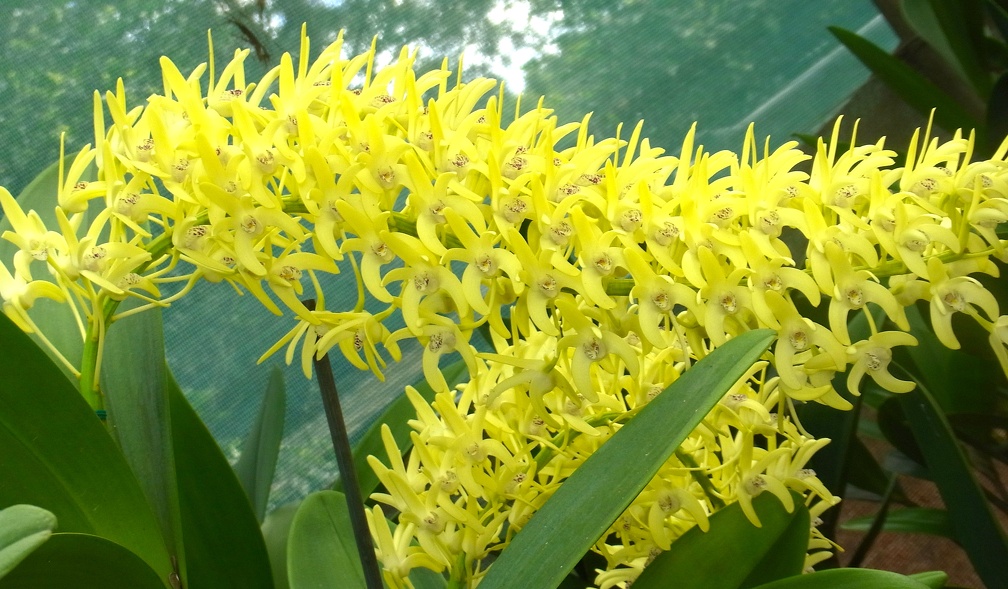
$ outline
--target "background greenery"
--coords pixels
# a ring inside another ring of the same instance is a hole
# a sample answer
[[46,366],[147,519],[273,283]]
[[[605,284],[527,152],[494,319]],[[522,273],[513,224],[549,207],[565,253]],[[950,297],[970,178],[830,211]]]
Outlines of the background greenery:
[[[692,121],[699,121],[699,139],[712,149],[736,149],[750,120],[758,121],[757,134],[771,135],[776,146],[795,133],[819,128],[868,74],[825,29],[832,24],[856,31],[888,49],[896,40],[870,1],[818,2],[803,0],[679,0],[672,2],[581,0],[342,1],[194,0],[47,1],[5,0],[0,9],[0,183],[16,194],[58,155],[58,135],[64,131],[69,152],[90,141],[92,91],[109,89],[123,76],[132,105],[161,88],[158,58],[166,54],[185,72],[206,59],[206,30],[213,29],[218,63],[227,60],[235,47],[251,47],[249,80],[277,63],[283,50],[297,51],[301,23],[307,21],[315,52],[344,28],[349,52],[363,51],[374,37],[387,56],[404,44],[422,47],[423,67],[438,65],[442,57],[464,54],[467,75],[491,74],[506,78],[510,88],[523,88],[529,102],[543,94],[562,120],[577,120],[593,110],[592,125],[597,135],[611,135],[620,121],[631,125],[641,118],[653,143],[674,152]],[[271,367],[283,363],[278,357],[256,367],[256,358],[290,326],[275,320],[254,299],[219,296],[229,286],[207,284],[166,311],[164,328],[170,364],[182,388],[232,462],[254,421]],[[332,481],[336,471],[315,383],[306,381],[296,367],[284,370],[287,392],[285,433],[271,500],[273,505],[298,499]],[[360,435],[383,406],[418,376],[413,348],[380,386],[339,358],[333,359],[352,435]]]

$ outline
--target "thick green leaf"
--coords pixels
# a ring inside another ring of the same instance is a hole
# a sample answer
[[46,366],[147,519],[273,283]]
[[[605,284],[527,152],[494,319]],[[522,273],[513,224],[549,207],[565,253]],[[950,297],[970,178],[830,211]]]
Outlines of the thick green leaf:
[[268,555],[258,521],[236,475],[213,438],[165,369],[168,376],[166,394],[169,400],[180,510],[188,577],[187,589],[215,589],[220,587],[273,588]]
[[710,410],[766,350],[776,334],[768,330],[754,330],[732,339],[690,368],[674,383],[645,406],[579,467],[537,512],[500,555],[481,582],[480,589],[500,589],[518,587],[556,587],[584,554],[648,483],[661,466]]
[[948,422],[934,398],[926,388],[919,383],[916,390],[898,397],[923,454],[930,472],[948,511],[956,539],[966,552],[981,579],[990,587],[1008,587],[1008,543],[1003,530],[991,510],[984,493],[963,453]]
[[[929,508],[905,508],[889,512],[881,530],[888,532],[930,534],[955,539],[947,510]],[[874,518],[870,516],[848,520],[841,526],[843,530],[864,532],[868,530]]]
[[358,555],[345,498],[343,494],[335,491],[323,490],[308,496],[301,505],[294,517],[290,532],[288,548],[288,574],[291,589],[328,589],[336,587],[343,589],[363,589],[365,585],[363,572]]
[[19,504],[0,510],[0,579],[8,573],[20,562],[49,538],[57,525],[57,519],[52,513],[44,509],[31,505]]
[[156,519],[136,478],[112,439],[82,397],[46,355],[4,315],[0,312],[0,379],[3,383],[0,392],[0,505],[27,504],[37,505],[55,514],[63,532],[78,532],[100,535],[132,550],[165,578],[171,571],[170,560]]
[[695,526],[672,544],[671,549],[660,554],[633,583],[634,589],[730,589],[745,588],[798,574],[802,571],[808,547],[810,516],[801,496],[793,493],[796,508],[789,514],[779,499],[771,493],[764,493],[754,499],[753,506],[762,525],[758,528],[749,521],[737,502],[713,514],[710,518],[710,531],[704,532]]
[[[402,394],[389,404],[382,414],[376,418],[354,448],[353,453],[355,467],[362,496],[367,497],[379,484],[378,478],[368,464],[367,459],[368,455],[385,456],[385,451],[381,435],[382,424],[388,425],[399,448],[405,453],[412,445],[408,421],[415,418],[416,412],[406,395]],[[468,374],[465,362],[460,360],[441,370],[450,388],[458,383]],[[427,402],[433,401],[434,392],[424,378],[413,386]],[[337,479],[333,486],[333,490],[342,491],[342,479]]]
[[927,572],[916,573],[908,576],[913,579],[927,586],[931,589],[943,589],[946,585],[949,578],[948,574],[942,571],[925,571]]
[[[181,578],[187,580],[187,567],[181,534],[178,491],[175,479],[175,458],[173,454],[168,401],[165,391],[165,357],[161,310],[150,310],[118,320],[107,331],[101,373],[101,387],[104,394],[109,426],[126,459],[139,481],[157,517],[167,546],[177,561]],[[126,310],[135,305],[134,301],[125,301],[119,309]]]
[[266,516],[261,526],[262,533],[269,556],[275,589],[289,589],[287,565],[287,551],[290,529],[295,515],[301,503],[297,502],[278,507]]
[[165,589],[169,585],[143,559],[122,546],[105,538],[86,534],[57,533],[29,556],[8,575],[0,580],[0,589]]
[[913,578],[887,571],[867,569],[846,568],[819,571],[809,574],[795,576],[758,586],[754,589],[929,589],[929,586]]
[[945,92],[908,66],[867,40],[850,31],[837,27],[828,28],[849,50],[908,104],[926,116],[935,108],[935,121],[943,127],[950,129],[971,129],[980,127],[980,122],[973,117]]
[[964,81],[969,82],[979,96],[986,96],[990,89],[990,79],[985,69],[982,51],[984,35],[983,6],[979,0],[958,0],[951,2],[944,0],[903,0],[902,7],[906,20],[922,39],[938,52],[944,60],[954,68]]
[[277,367],[271,371],[270,377],[259,413],[250,433],[243,444],[240,456],[234,468],[239,480],[249,497],[258,520],[262,521],[265,516],[283,434],[286,403],[283,374]]
[[[46,299],[39,299],[28,313],[40,330],[68,361],[79,369],[82,350],[82,337],[69,305]],[[59,162],[56,161],[36,176],[16,198],[23,211],[35,210],[47,228],[59,231],[55,211],[59,178]],[[9,267],[14,254],[19,249],[16,245],[0,238],[0,260]],[[32,333],[32,337],[70,379],[74,379],[73,375],[61,364],[47,347],[42,345],[37,335]],[[0,234],[13,229],[8,218],[0,213]],[[82,176],[83,180],[94,180],[95,169],[92,163]],[[34,278],[53,281],[47,272],[35,272]],[[64,159],[67,169],[72,163],[75,156],[70,155]],[[98,206],[97,201],[87,215],[93,215]],[[90,216],[85,216],[85,225],[90,222]]]

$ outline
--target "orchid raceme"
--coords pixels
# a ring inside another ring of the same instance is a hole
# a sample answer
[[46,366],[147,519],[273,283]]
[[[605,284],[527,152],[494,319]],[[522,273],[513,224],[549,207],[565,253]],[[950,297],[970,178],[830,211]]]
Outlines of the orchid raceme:
[[[413,450],[404,462],[392,436],[385,436],[389,462],[370,460],[384,485],[370,518],[389,585],[408,586],[411,568],[428,567],[475,586],[489,561],[577,466],[633,414],[709,351],[747,330],[768,327],[780,333],[777,345],[709,415],[595,548],[606,559],[599,586],[624,587],[680,535],[728,503],[739,501],[753,520],[752,497],[767,491],[790,503],[789,489],[801,492],[815,514],[838,501],[804,464],[827,441],[812,439],[793,418],[796,402],[850,407],[832,386],[834,375],[845,373],[852,393],[869,380],[895,393],[913,388],[887,371],[894,346],[914,345],[904,308],[926,300],[939,340],[956,348],[952,316],[959,313],[987,328],[998,359],[1008,368],[1006,321],[993,296],[971,275],[995,272],[1007,249],[998,228],[1008,217],[1008,142],[988,160],[972,162],[973,137],[958,133],[945,143],[919,131],[901,168],[882,141],[841,151],[839,129],[808,158],[793,142],[760,149],[750,126],[740,153],[706,153],[689,132],[678,155],[668,155],[634,131],[597,141],[586,120],[563,124],[543,104],[505,106],[503,89],[485,78],[466,82],[445,67],[420,75],[407,48],[388,66],[378,67],[375,51],[345,59],[339,39],[310,62],[306,36],[297,63],[288,55],[258,83],[246,83],[241,50],[216,78],[213,60],[187,76],[163,58],[164,93],[131,108],[123,84],[95,100],[95,142],[83,148],[59,181],[56,226],[47,226],[0,187],[0,203],[13,228],[1,236],[20,248],[13,260],[0,260],[0,292],[4,312],[26,331],[38,331],[30,308],[43,297],[71,305],[85,343],[84,360],[62,359],[81,377],[80,390],[97,411],[103,408],[95,360],[121,300],[135,296],[144,308],[168,305],[204,279],[228,282],[293,323],[270,353],[286,346],[288,363],[297,355],[309,378],[313,360],[336,346],[352,363],[381,377],[389,359],[400,359],[399,340],[413,337],[424,345],[423,371],[438,395],[432,406],[408,391],[417,409]],[[317,277],[341,271],[356,283],[357,297],[332,308]],[[452,392],[437,369],[444,356],[457,352],[467,362],[470,380]],[[857,313],[868,316],[871,335],[855,342],[845,326]],[[821,560],[830,543],[811,529],[809,565]],[[473,332],[486,324],[492,350],[478,349]],[[827,311],[817,322],[798,311],[811,306]],[[385,324],[398,309],[406,323],[400,330]],[[885,313],[884,326],[871,319],[875,306]],[[398,525],[389,528],[384,514],[397,513]],[[81,179],[93,161],[98,177]]]

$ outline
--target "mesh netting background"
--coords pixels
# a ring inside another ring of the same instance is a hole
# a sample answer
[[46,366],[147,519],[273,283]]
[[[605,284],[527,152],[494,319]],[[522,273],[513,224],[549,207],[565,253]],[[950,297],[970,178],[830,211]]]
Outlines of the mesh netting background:
[[[757,136],[771,135],[774,147],[797,133],[815,133],[868,74],[833,38],[825,27],[835,25],[853,30],[890,49],[896,40],[871,1],[811,2],[804,0],[680,0],[672,3],[599,0],[467,0],[463,2],[346,0],[340,1],[136,0],[80,2],[3,0],[0,9],[0,183],[15,194],[58,156],[58,135],[65,131],[68,154],[90,141],[93,91],[113,89],[117,77],[123,77],[133,106],[161,87],[158,59],[167,54],[184,73],[207,59],[206,30],[212,28],[218,71],[238,46],[254,50],[246,63],[250,81],[278,63],[282,51],[298,51],[301,23],[306,23],[314,55],[343,28],[347,53],[364,51],[374,38],[386,61],[405,43],[421,49],[420,68],[437,67],[444,56],[464,55],[466,78],[488,74],[505,80],[509,90],[522,90],[527,109],[543,94],[562,122],[580,120],[588,111],[596,137],[613,135],[619,121],[632,125],[643,118],[645,137],[675,154],[692,121],[699,121],[698,140],[711,149],[738,149],[749,121],[757,121]],[[203,284],[164,312],[167,352],[175,377],[232,461],[251,427],[272,367],[283,366],[287,395],[285,435],[271,498],[272,506],[289,502],[330,484],[337,472],[315,381],[306,380],[297,366],[284,367],[282,353],[258,365],[257,358],[294,325],[290,316],[278,320],[250,296],[236,297],[228,284]],[[403,346],[403,361],[387,370],[385,383],[357,370],[337,354],[332,360],[352,436],[359,436],[390,400],[420,378],[418,346]],[[326,298],[357,297],[351,273],[329,281]]]

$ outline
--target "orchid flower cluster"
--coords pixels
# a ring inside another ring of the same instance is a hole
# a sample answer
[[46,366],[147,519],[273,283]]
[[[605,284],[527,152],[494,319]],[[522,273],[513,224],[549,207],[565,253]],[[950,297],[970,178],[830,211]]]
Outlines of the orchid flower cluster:
[[[13,228],[1,236],[20,247],[10,266],[0,261],[0,293],[4,312],[28,332],[39,331],[29,310],[39,297],[65,302],[72,310],[86,347],[81,364],[62,358],[95,410],[103,407],[98,381],[103,334],[123,314],[171,304],[201,280],[224,281],[292,320],[292,330],[266,354],[285,348],[288,363],[298,357],[309,378],[313,361],[337,346],[350,362],[379,376],[400,354],[399,342],[413,338],[423,345],[423,373],[437,394],[431,405],[409,388],[417,413],[408,457],[385,430],[388,460],[369,459],[384,486],[368,516],[389,585],[410,586],[409,571],[424,566],[475,586],[496,554],[565,479],[637,410],[713,349],[746,330],[765,327],[778,331],[777,344],[703,421],[595,547],[607,563],[596,579],[600,587],[627,587],[652,558],[694,525],[706,530],[710,514],[737,501],[756,524],[751,498],[767,490],[792,506],[791,490],[801,493],[815,516],[838,501],[805,464],[828,440],[813,439],[795,418],[795,404],[815,402],[846,410],[851,405],[833,387],[834,377],[847,371],[847,388],[856,395],[866,378],[895,393],[914,388],[889,372],[894,347],[914,345],[904,308],[927,300],[935,333],[946,346],[958,348],[951,317],[966,314],[989,331],[992,346],[1008,372],[1008,322],[994,298],[971,274],[995,274],[1008,244],[996,231],[1008,218],[1008,145],[986,161],[970,162],[973,140],[958,133],[947,142],[915,134],[904,167],[894,167],[895,154],[880,142],[839,150],[839,126],[810,159],[791,143],[759,149],[750,126],[740,153],[703,151],[689,131],[679,156],[667,155],[640,136],[639,124],[626,138],[595,139],[583,121],[561,125],[541,101],[506,124],[504,93],[492,79],[463,82],[446,67],[417,75],[414,52],[404,49],[390,66],[376,67],[376,51],[344,59],[339,39],[311,63],[306,35],[296,65],[289,54],[259,82],[246,82],[243,50],[216,76],[213,58],[186,77],[163,57],[164,92],[131,109],[122,84],[94,102],[95,138],[60,175],[54,227],[0,189],[0,203]],[[332,307],[318,278],[350,267],[357,285],[357,298]],[[466,363],[470,379],[452,390],[440,371],[442,357],[456,353]],[[833,546],[812,526],[807,566],[826,558]],[[852,340],[846,324],[859,312],[869,320],[870,336]],[[819,324],[798,309],[829,308]],[[478,349],[473,334],[482,328],[493,348]],[[118,313],[118,303],[138,298],[140,305]],[[387,327],[400,312],[404,328]]]

